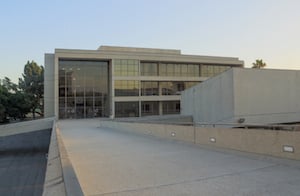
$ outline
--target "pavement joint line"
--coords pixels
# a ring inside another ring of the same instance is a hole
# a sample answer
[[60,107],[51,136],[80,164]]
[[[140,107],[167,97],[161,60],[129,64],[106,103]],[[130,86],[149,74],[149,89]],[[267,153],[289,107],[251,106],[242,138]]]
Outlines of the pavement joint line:
[[213,176],[202,178],[200,178],[192,180],[188,180],[180,182],[171,183],[167,184],[163,184],[156,186],[151,186],[134,189],[123,190],[115,192],[111,192],[96,194],[88,195],[91,196],[103,196],[107,195],[124,193],[135,192],[146,190],[154,189],[159,188],[177,185],[182,184],[189,184],[189,183],[205,181],[229,176],[233,176],[241,174],[250,173],[256,171],[262,170],[279,166],[278,164],[273,164],[271,165],[254,169],[237,172],[223,174],[221,175]]

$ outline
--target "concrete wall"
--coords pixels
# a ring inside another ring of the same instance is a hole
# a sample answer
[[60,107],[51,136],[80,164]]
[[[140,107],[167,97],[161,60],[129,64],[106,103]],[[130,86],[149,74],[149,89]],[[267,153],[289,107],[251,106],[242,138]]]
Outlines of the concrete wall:
[[181,115],[192,115],[195,122],[214,123],[218,122],[227,121],[233,118],[234,107],[233,76],[233,70],[231,69],[215,77],[209,79],[198,85],[187,90],[182,92],[181,105],[182,110]]
[[43,189],[43,196],[48,196],[52,195],[61,196],[66,196],[66,192],[61,162],[61,158],[59,150],[57,137],[56,132],[56,128],[55,123],[54,121],[51,134],[51,138],[49,147],[48,156],[47,168],[45,176],[45,181]]
[[44,130],[36,130],[31,132],[23,133],[12,135],[4,136],[0,136],[0,154],[7,153],[11,153],[32,152],[45,152],[45,154],[48,150],[49,145],[50,141],[51,129],[46,129]]
[[61,138],[59,129],[57,127],[54,121],[53,125],[48,155],[47,169],[45,179],[43,194],[43,196],[53,196],[51,195],[60,196],[83,196],[83,193],[72,165],[68,157],[62,138]]
[[44,118],[46,119],[41,119],[37,120],[27,121],[16,123],[8,124],[4,125],[0,125],[0,137],[3,136],[7,136],[19,134],[24,133],[32,132],[38,130],[51,129],[52,127],[53,122],[53,118]]
[[[300,129],[292,131],[274,130],[252,129],[207,128],[190,126],[170,125],[160,124],[138,123],[134,123],[111,121],[101,121],[100,126],[113,128],[124,131],[155,136],[160,138],[171,139],[198,144],[218,147],[241,151],[261,154],[285,158],[300,160]],[[294,152],[283,152],[283,146],[293,147]]]
[[288,70],[250,69],[233,68],[215,77],[209,79],[194,87],[187,90],[182,93],[181,106],[183,115],[193,115],[195,122],[204,123],[238,123],[238,119],[244,118],[244,124],[264,124],[277,123],[300,122],[300,71]]
[[43,115],[47,118],[48,117],[54,117],[55,113],[54,112],[54,98],[55,92],[54,94],[55,89],[54,86],[55,82],[54,73],[54,54],[45,54],[45,59],[44,86],[44,110],[45,114]]
[[288,70],[248,69],[234,69],[234,107],[235,111],[234,111],[236,118],[245,118],[245,123],[257,123],[262,124],[273,123],[300,122],[300,71]]

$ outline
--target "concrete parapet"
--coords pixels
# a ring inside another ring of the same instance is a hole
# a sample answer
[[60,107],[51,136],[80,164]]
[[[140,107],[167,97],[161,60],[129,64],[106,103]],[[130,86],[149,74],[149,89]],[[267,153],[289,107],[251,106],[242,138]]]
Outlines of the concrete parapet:
[[49,149],[47,168],[44,186],[43,196],[53,196],[51,195],[60,196],[83,196],[83,193],[71,163],[66,152],[63,142],[61,138],[60,133],[56,126],[56,122],[54,122],[53,125],[51,139]]
[[26,121],[17,123],[14,123],[3,125],[0,126],[0,136],[6,136],[18,134],[23,133],[30,132],[38,130],[51,129],[52,127],[53,122],[54,118],[46,118],[42,119],[34,120],[30,121]]
[[300,160],[300,131],[296,129],[292,131],[284,130],[249,129],[212,128],[208,128],[189,126],[175,125],[142,123],[107,121],[101,121],[100,126],[114,128],[119,130],[155,136],[162,138],[171,139],[188,142],[202,145],[206,145],[235,150],[279,157]]
[[53,122],[53,126],[52,131],[50,143],[48,154],[48,158],[47,167],[44,186],[43,195],[44,196],[56,195],[57,196],[66,196],[66,192],[65,187],[62,170],[60,155],[56,133],[55,122]]
[[285,158],[295,159],[300,160],[300,131],[275,130],[255,129],[237,129],[215,128],[206,128],[196,127],[195,135],[196,137],[195,144],[201,144],[236,150],[267,155]]

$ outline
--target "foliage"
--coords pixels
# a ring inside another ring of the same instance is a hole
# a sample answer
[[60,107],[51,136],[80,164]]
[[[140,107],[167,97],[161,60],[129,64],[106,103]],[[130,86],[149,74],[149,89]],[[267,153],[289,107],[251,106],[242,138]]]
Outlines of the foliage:
[[262,59],[255,59],[257,60],[253,63],[251,64],[253,65],[252,68],[256,68],[260,69],[266,67],[267,66],[265,62],[264,63]]
[[28,61],[26,65],[24,67],[24,73],[22,74],[23,78],[19,78],[19,86],[29,99],[28,98],[28,103],[30,106],[33,117],[34,119],[36,113],[40,115],[41,116],[43,116],[43,104],[44,84],[44,70],[43,66],[39,66],[36,62],[32,61],[30,62]]
[[42,101],[43,99],[43,92],[44,70],[42,66],[38,66],[34,61],[28,61],[24,68],[23,78],[19,78],[19,85],[13,83],[10,79],[6,77],[2,80],[0,78],[0,123],[4,123],[9,122],[11,118],[15,120],[19,119],[21,120],[25,118],[27,114],[31,112],[34,118],[36,113],[40,114],[42,117],[43,105]]

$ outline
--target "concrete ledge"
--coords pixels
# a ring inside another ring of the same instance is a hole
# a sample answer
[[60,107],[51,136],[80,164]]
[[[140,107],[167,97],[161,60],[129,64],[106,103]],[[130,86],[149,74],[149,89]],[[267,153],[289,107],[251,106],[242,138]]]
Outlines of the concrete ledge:
[[51,195],[60,196],[84,196],[74,171],[71,163],[68,158],[63,142],[61,138],[59,130],[56,127],[56,122],[54,122],[53,125],[51,139],[49,149],[47,168],[44,186],[43,196],[53,196]]
[[52,132],[48,154],[48,158],[47,167],[44,186],[43,195],[44,196],[53,196],[51,195],[60,196],[66,196],[66,192],[65,187],[62,170],[60,155],[56,133],[56,131],[55,122],[53,122]]
[[300,160],[300,131],[298,130],[291,131],[283,130],[248,129],[213,128],[207,128],[190,126],[174,125],[142,123],[107,121],[101,121],[100,126],[114,128],[125,131],[143,134],[150,135],[162,138],[177,140],[202,145],[212,146],[240,151],[260,154],[283,158],[287,158],[291,159]]
[[13,135],[17,134],[30,132],[38,130],[51,129],[52,127],[54,118],[43,118],[45,119],[40,119],[36,120],[28,121],[3,125],[0,126],[0,136],[6,136]]

